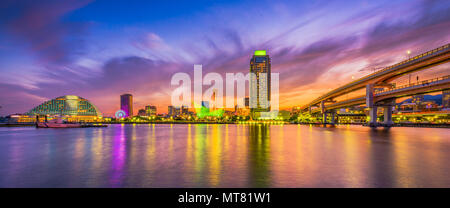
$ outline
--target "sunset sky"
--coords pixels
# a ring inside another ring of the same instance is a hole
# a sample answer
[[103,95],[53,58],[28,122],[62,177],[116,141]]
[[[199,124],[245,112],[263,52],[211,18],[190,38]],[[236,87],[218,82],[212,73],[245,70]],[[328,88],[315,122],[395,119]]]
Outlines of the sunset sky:
[[70,1],[19,1],[1,0],[0,8],[0,115],[25,112],[47,100],[64,95],[76,95],[86,98],[96,105],[104,115],[110,116],[119,108],[119,94],[133,93],[135,113],[146,105],[156,105],[159,113],[165,113],[170,102],[170,95],[173,89],[170,85],[171,76],[177,72],[193,73],[193,64],[202,64],[204,73],[248,72],[250,59],[254,50],[267,50],[272,59],[272,72],[280,72],[280,106],[284,108],[301,105],[330,90],[368,73],[370,69],[393,64],[407,57],[406,51],[410,50],[415,55],[440,46],[450,42],[450,1],[393,1],[328,1],[315,0],[303,1],[236,1],[232,0],[174,1]]

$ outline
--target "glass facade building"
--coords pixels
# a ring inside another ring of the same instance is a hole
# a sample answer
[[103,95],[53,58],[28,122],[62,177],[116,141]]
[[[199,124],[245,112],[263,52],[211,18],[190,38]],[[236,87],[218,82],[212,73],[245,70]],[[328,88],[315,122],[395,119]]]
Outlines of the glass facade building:
[[447,91],[443,91],[442,94],[442,105],[444,109],[450,109],[450,90],[445,90]]
[[156,106],[145,106],[146,117],[147,116],[156,116],[157,114],[157,110]]
[[26,113],[26,115],[33,116],[39,115],[56,116],[62,116],[66,117],[70,120],[75,121],[93,121],[98,119],[102,115],[96,106],[91,103],[86,99],[78,96],[72,95],[66,95],[45,102],[35,107]]
[[264,50],[257,50],[254,54],[250,61],[250,90],[249,94],[250,96],[249,100],[250,110],[254,117],[254,113],[261,112],[270,112],[270,92],[271,86],[270,82],[271,76],[271,60]]
[[131,94],[122,94],[120,97],[121,110],[122,110],[126,113],[126,117],[132,117],[133,115],[133,98]]
[[180,113],[180,108],[178,107],[172,106],[168,106],[168,115],[171,116],[178,116]]

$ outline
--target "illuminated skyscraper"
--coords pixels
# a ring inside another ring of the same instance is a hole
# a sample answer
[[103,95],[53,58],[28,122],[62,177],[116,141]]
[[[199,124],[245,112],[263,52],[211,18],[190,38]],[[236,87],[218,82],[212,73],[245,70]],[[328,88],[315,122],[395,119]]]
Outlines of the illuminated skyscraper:
[[249,93],[250,97],[249,101],[252,117],[258,117],[257,112],[270,112],[270,90],[271,86],[270,82],[271,76],[270,77],[271,69],[271,61],[269,55],[267,55],[265,50],[256,50],[254,54],[250,61],[250,91]]
[[122,110],[126,113],[127,117],[132,117],[133,115],[133,98],[131,94],[124,94],[120,96],[121,104],[121,110]]

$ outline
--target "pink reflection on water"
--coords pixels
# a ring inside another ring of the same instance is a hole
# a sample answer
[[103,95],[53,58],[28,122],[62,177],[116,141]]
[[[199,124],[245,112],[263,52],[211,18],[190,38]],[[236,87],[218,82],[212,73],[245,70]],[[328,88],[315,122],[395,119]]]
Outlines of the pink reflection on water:
[[123,175],[124,177],[123,169],[125,161],[126,153],[125,147],[125,142],[126,138],[125,133],[125,129],[123,125],[119,126],[121,127],[115,129],[115,131],[112,152],[113,150],[112,161],[112,175],[110,179],[110,186],[113,187],[120,187],[123,182]]

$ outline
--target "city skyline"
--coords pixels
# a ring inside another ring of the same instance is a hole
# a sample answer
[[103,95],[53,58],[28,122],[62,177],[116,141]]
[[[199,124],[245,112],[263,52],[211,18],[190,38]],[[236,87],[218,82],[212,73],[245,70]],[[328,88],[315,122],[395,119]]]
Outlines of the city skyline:
[[[133,14],[119,10],[123,2],[108,3],[104,2],[77,1],[26,3],[15,3],[6,1],[2,7],[2,23],[0,39],[0,71],[4,79],[0,80],[0,103],[2,116],[14,113],[23,113],[45,101],[64,95],[78,95],[94,102],[103,114],[111,116],[120,108],[116,100],[119,94],[130,93],[135,97],[133,114],[147,105],[155,105],[164,114],[170,104],[170,76],[177,72],[192,73],[192,64],[203,64],[204,72],[248,72],[248,61],[255,50],[266,49],[272,58],[272,71],[280,74],[280,108],[284,109],[305,104],[331,89],[372,72],[371,69],[389,65],[447,43],[450,38],[450,24],[449,3],[444,1],[388,1],[378,2],[358,1],[341,3],[331,2],[324,7],[320,2],[302,2],[294,4],[287,2],[267,3],[269,9],[264,13],[260,12],[260,6],[245,2],[182,2],[172,9],[172,14],[157,12],[158,8],[168,8],[170,3],[138,3],[129,9]],[[122,19],[117,18],[114,12],[119,12]],[[443,64],[439,69],[446,68],[449,64]],[[217,22],[224,23],[217,27]]]

